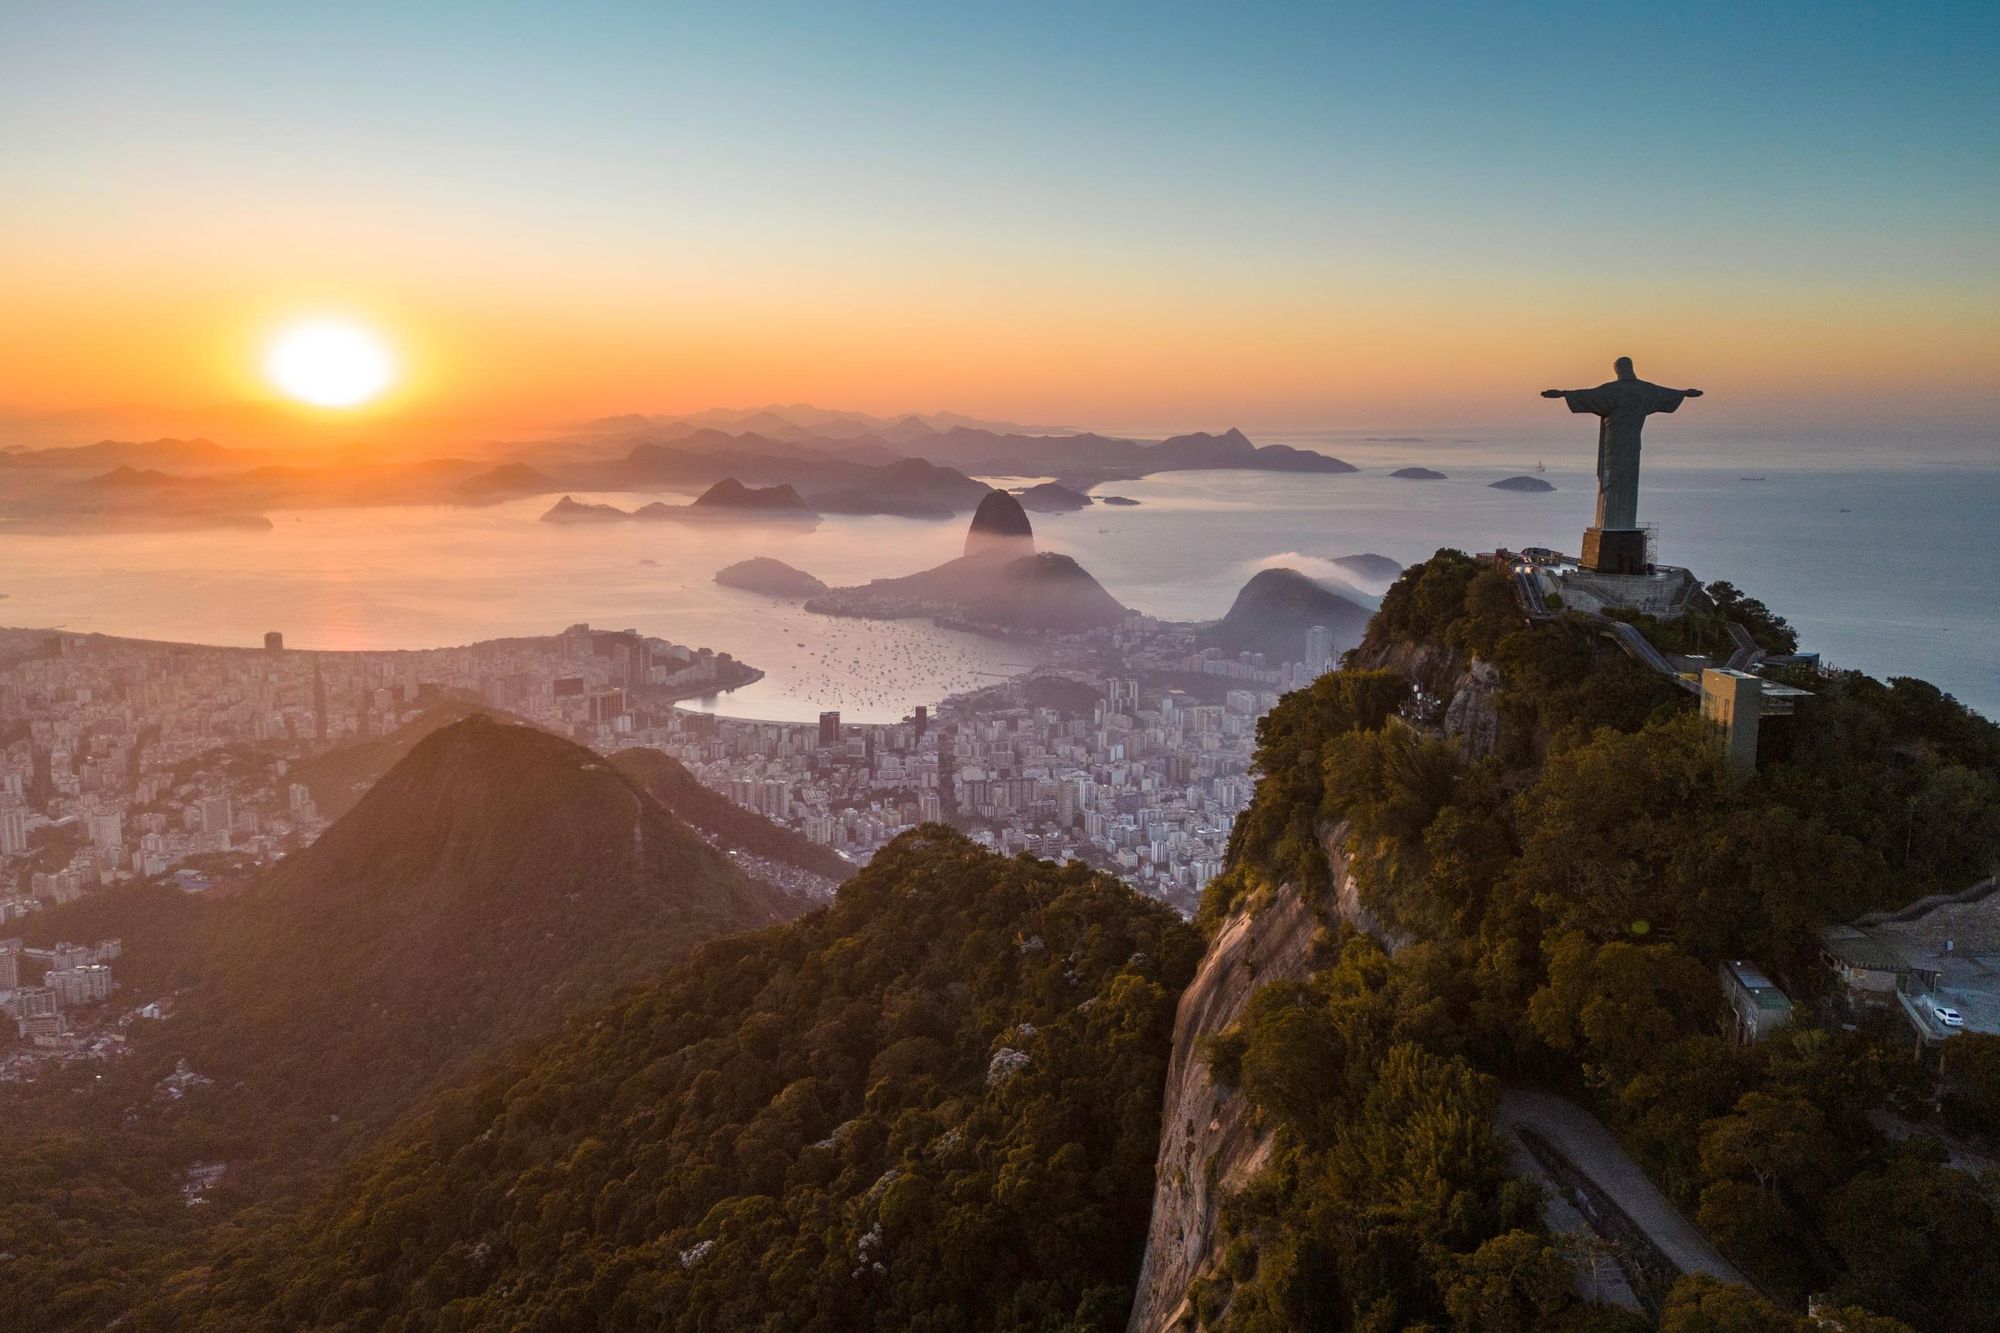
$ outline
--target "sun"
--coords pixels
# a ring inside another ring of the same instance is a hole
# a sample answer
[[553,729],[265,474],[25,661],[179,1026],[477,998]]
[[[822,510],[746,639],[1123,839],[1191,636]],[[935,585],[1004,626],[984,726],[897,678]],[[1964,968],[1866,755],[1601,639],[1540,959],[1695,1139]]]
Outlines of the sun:
[[367,326],[346,320],[320,319],[289,325],[269,344],[264,361],[264,371],[274,385],[292,398],[315,406],[333,408],[356,407],[377,397],[395,380],[395,360],[387,342]]

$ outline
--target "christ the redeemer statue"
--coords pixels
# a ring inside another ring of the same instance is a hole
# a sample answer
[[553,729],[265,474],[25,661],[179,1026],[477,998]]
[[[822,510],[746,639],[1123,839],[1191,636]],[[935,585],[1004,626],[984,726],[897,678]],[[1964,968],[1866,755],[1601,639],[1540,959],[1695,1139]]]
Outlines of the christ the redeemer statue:
[[1703,396],[1701,389],[1674,390],[1636,378],[1630,357],[1619,357],[1614,364],[1616,379],[1594,388],[1571,390],[1545,389],[1543,398],[1562,398],[1573,413],[1589,413],[1601,418],[1597,462],[1598,494],[1595,524],[1586,532],[1583,559],[1585,567],[1608,573],[1641,573],[1645,566],[1645,538],[1637,523],[1637,499],[1642,427],[1648,414],[1675,412],[1684,399]]

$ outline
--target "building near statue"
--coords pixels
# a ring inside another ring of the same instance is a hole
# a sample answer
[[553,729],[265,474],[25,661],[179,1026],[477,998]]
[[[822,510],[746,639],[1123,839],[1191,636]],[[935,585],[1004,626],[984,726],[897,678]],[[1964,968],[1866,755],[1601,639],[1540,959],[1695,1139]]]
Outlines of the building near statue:
[[1825,927],[1821,932],[1822,952],[1839,984],[1844,1016],[1860,1021],[1870,1017],[1906,1028],[1921,1045],[1933,1045],[1968,1031],[2000,1035],[2000,890],[1988,879],[1958,894],[1929,896],[1896,911],[1868,914],[1848,924]]
[[1727,778],[1733,786],[1746,781],[1755,772],[1763,718],[1792,715],[1798,699],[1810,697],[1810,692],[1765,679],[1747,671],[1712,667],[1701,670],[1700,683],[1702,717],[1720,730]]
[[1734,1018],[1734,1035],[1739,1044],[1750,1044],[1760,1041],[1777,1029],[1791,1023],[1794,1011],[1790,999],[1756,964],[1742,960],[1729,960],[1721,965],[1720,972],[1724,993]]

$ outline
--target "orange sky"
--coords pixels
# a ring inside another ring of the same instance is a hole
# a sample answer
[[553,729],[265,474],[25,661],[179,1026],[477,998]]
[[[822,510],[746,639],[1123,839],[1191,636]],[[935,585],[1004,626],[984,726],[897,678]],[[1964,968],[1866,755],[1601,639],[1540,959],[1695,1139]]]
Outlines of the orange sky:
[[2000,411],[2000,271],[1990,137],[1962,133],[1994,95],[1951,25],[1745,32],[1789,57],[1765,62],[1698,26],[1653,25],[1660,63],[1610,74],[1565,62],[1507,22],[1413,31],[1352,16],[1335,32],[1301,11],[1206,31],[1193,16],[1140,40],[1117,23],[968,32],[959,18],[766,27],[635,12],[576,26],[521,15],[475,28],[384,8],[343,20],[243,9],[222,36],[135,8],[112,33],[53,13],[0,20],[19,77],[0,81],[0,114],[25,130],[2,146],[0,414],[88,413],[135,403],[173,413],[272,395],[258,361],[287,320],[332,313],[373,325],[398,348],[403,380],[352,425],[520,434],[586,416],[798,401],[873,411],[938,410],[1107,429],[1515,423],[1545,415],[1536,390],[1596,382],[1620,353],[1663,382],[1707,389],[1705,421],[1828,430],[1990,428]]
[[35,250],[12,249],[0,262],[0,282],[13,296],[0,339],[13,408],[49,411],[127,404],[185,408],[271,396],[258,362],[272,332],[299,316],[338,312],[375,327],[395,346],[404,378],[374,412],[477,422],[512,430],[611,412],[692,410],[721,404],[808,401],[884,412],[944,408],[1046,422],[1313,425],[1511,421],[1533,414],[1537,388],[1595,382],[1614,353],[1634,354],[1644,374],[1709,389],[1717,417],[1765,422],[1803,411],[1809,425],[1914,412],[1922,425],[1948,425],[1984,410],[1967,386],[1990,385],[2000,352],[1993,313],[1970,296],[1855,290],[1662,294],[1633,285],[1551,290],[1497,276],[1403,274],[1330,258],[1315,271],[1282,276],[1245,265],[1192,282],[1143,263],[1091,268],[850,254],[786,271],[748,255],[661,257],[644,264],[598,254],[539,260],[405,236],[407,262],[342,263],[331,254],[297,275],[293,247],[267,234],[265,254],[219,237],[181,237],[170,259],[116,239]]

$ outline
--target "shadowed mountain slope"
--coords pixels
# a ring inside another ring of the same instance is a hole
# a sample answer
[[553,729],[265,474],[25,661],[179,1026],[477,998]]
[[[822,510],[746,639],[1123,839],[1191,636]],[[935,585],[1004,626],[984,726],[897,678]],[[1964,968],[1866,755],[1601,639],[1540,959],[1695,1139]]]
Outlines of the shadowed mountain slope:
[[681,821],[588,750],[548,733],[475,715],[424,738],[315,843],[216,914],[202,975],[172,1026],[179,1047],[218,1080],[241,1080],[271,1102],[345,1120],[391,1115],[434,1080],[529,1032],[554,1029],[568,1011],[653,975],[709,938],[776,922],[785,912],[775,895],[752,883]]
[[371,1156],[318,1207],[149,1314],[198,1327],[498,1328],[1121,1328],[1146,1224],[1158,1103],[1174,1004],[1199,952],[1198,936],[1162,906],[1087,868],[1000,857],[931,824],[893,842],[824,909],[783,927],[710,946],[684,967],[473,1085],[438,1098],[405,1139]]
[[744,851],[837,880],[846,879],[855,868],[831,848],[810,842],[803,834],[740,806],[721,793],[709,788],[676,759],[657,749],[639,748],[621,752],[613,758],[613,766],[678,817],[717,840],[724,848]]

